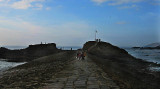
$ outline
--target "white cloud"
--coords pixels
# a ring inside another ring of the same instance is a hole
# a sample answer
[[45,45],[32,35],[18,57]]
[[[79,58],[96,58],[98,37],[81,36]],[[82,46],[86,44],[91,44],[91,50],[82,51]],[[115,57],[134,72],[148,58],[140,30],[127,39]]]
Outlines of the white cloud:
[[27,8],[32,7],[31,2],[33,1],[25,0],[20,0],[22,1],[14,2],[11,6],[12,8],[17,9],[29,9]]
[[51,8],[52,7],[47,7],[46,10],[50,10]]
[[121,9],[125,9],[136,8],[136,10],[139,10],[139,6],[135,5],[132,5],[128,6],[122,6],[117,8]]
[[36,4],[35,5],[35,6],[37,10],[41,10],[43,7],[43,5],[38,3]]
[[33,24],[33,23],[20,20],[17,20],[18,18],[15,20],[9,20],[6,18],[0,18],[0,45],[26,45],[40,43],[41,41],[44,42],[53,42],[58,43],[58,45],[78,45],[81,41],[83,44],[82,40],[86,40],[87,39],[90,32],[87,30],[92,28],[86,23],[82,22],[71,22],[60,24],[54,25],[54,24],[50,26],[44,26]]
[[101,3],[107,2],[109,6],[110,5],[118,5],[130,3],[134,3],[143,1],[145,0],[90,0],[98,4],[103,4]]
[[35,8],[38,9],[36,8],[41,9],[44,7],[42,6],[44,5],[40,4],[46,0],[21,0],[17,1],[5,0],[6,1],[0,0],[1,1],[2,1],[4,2],[0,4],[0,6],[4,6],[9,7],[16,9],[27,9],[33,7],[31,8]]
[[92,1],[98,4],[98,5],[103,3],[107,1],[110,1],[108,0],[90,0]]

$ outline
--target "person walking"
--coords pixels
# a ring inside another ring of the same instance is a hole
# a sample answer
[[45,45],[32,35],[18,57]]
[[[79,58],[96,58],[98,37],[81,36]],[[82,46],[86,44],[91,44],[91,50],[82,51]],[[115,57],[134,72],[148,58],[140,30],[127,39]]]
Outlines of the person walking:
[[80,51],[78,51],[76,56],[78,57],[76,57],[79,61],[81,59],[81,55]]
[[84,60],[85,56],[83,51],[81,55],[82,60]]

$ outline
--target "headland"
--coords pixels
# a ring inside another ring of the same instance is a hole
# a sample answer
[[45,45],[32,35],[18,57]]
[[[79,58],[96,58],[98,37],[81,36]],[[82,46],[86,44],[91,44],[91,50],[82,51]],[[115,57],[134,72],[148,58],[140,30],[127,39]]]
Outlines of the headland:
[[[160,81],[160,72],[155,72],[148,70],[149,65],[150,66],[160,66],[160,65],[151,62],[147,62],[140,59],[136,59],[123,49],[117,47],[112,45],[112,44],[106,42],[102,42],[90,41],[86,43],[85,43],[82,49],[82,50],[87,52],[87,57],[85,61],[80,61],[81,63],[80,64],[86,63],[90,64],[88,60],[92,60],[94,63],[83,68],[81,68],[85,70],[81,70],[80,66],[75,66],[75,68],[80,69],[81,72],[86,71],[89,66],[93,66],[96,65],[100,68],[107,74],[108,78],[111,81],[104,81],[108,88],[113,89],[111,88],[118,89],[159,89],[160,87],[159,83]],[[9,88],[16,89],[42,89],[43,86],[55,84],[55,82],[58,82],[64,80],[63,82],[66,84],[67,80],[62,79],[61,71],[64,71],[68,69],[68,66],[70,66],[74,65],[76,58],[76,51],[71,50],[69,51],[64,50],[60,50],[55,47],[57,46],[53,44],[50,44],[46,45],[31,45],[27,48],[26,49],[16,50],[19,54],[17,55],[23,54],[24,59],[28,61],[28,63],[16,67],[8,70],[4,72],[0,79],[0,88],[3,89]],[[1,56],[4,49],[5,51],[2,57],[10,57],[8,56],[10,55],[6,53],[14,52],[15,50],[10,50],[3,48],[1,48]],[[92,82],[88,82],[82,83],[81,81],[78,85],[80,84],[81,87],[81,83],[85,85],[85,89],[87,89],[91,83]],[[102,88],[101,84],[104,84],[102,83],[98,83],[99,85],[97,85],[95,89],[104,89],[106,88]],[[118,87],[114,87],[110,85],[112,81],[114,84],[118,85]],[[91,69],[90,71],[91,73],[95,71],[96,67],[94,67],[95,69]],[[76,88],[75,82],[72,83],[74,88],[72,89]],[[82,78],[76,77],[81,80],[80,81],[84,79],[83,75]],[[58,80],[54,80],[57,79],[56,75],[60,75],[59,76]],[[99,81],[99,77],[96,77],[97,81]],[[86,81],[87,81],[91,78],[87,78]],[[13,57],[14,53],[13,53],[11,57],[9,58]],[[66,85],[64,85],[64,87],[59,89],[63,89]],[[28,55],[31,58],[27,58]],[[76,71],[74,68],[72,69]],[[77,75],[80,76],[82,75]]]

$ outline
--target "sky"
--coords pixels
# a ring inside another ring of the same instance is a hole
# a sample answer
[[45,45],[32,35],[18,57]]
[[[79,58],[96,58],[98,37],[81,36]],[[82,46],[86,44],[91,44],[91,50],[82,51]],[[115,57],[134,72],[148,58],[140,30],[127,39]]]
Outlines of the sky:
[[141,46],[156,42],[160,42],[160,0],[0,0],[0,46],[26,46],[32,44],[37,44],[42,42],[45,43],[55,43],[59,46],[82,46],[86,41],[95,39],[95,31],[98,30],[97,37],[103,41],[108,42],[114,45],[122,47]]

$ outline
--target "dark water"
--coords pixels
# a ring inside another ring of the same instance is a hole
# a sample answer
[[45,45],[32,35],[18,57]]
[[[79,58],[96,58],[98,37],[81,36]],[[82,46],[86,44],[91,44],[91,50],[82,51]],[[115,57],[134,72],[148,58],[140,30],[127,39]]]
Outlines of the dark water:
[[160,64],[160,50],[156,49],[152,50],[142,49],[144,50],[138,49],[126,48],[128,49],[125,49],[128,53],[137,58],[143,59],[143,60],[156,63]]
[[0,72],[4,71],[10,68],[15,67],[19,65],[25,64],[27,62],[15,63],[17,62],[12,62],[0,61]]
[[[153,62],[159,64],[160,64],[160,50],[158,49],[151,50],[145,49],[141,50],[143,49],[135,49],[129,48],[125,48],[126,51],[133,56],[137,58],[139,58],[149,62]],[[149,67],[150,70],[156,71],[160,71],[160,67]]]
[[19,49],[23,49],[28,47],[26,46],[4,46],[4,47],[12,50]]

